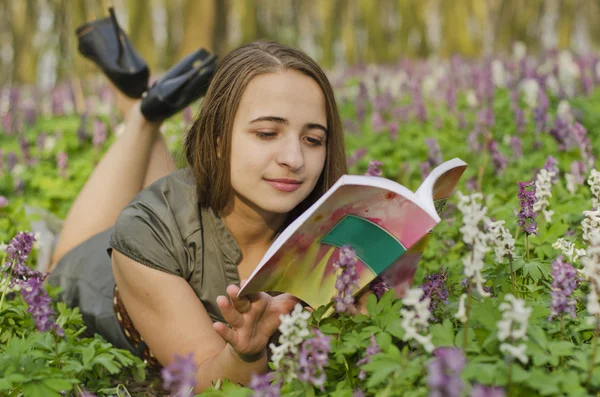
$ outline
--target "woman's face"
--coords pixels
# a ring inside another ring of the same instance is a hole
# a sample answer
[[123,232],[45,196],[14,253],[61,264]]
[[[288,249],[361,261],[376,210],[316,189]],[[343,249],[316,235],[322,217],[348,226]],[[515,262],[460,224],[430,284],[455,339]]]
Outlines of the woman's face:
[[311,78],[295,70],[288,70],[283,72],[263,74],[252,79],[243,94],[234,121],[232,133],[231,164],[231,182],[234,193],[234,208],[241,204],[270,213],[283,214],[289,212],[307,197],[313,190],[322,172],[326,157],[327,119],[325,98],[318,84]]

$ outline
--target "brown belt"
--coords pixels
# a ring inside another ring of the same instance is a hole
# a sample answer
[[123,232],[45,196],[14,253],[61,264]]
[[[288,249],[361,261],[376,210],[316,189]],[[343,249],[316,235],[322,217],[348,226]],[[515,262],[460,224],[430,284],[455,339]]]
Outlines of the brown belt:
[[149,368],[154,369],[159,369],[162,367],[140,334],[135,327],[119,295],[117,286],[115,284],[113,299],[113,307],[118,321],[125,335],[131,344],[139,351],[141,344],[143,347],[142,358]]

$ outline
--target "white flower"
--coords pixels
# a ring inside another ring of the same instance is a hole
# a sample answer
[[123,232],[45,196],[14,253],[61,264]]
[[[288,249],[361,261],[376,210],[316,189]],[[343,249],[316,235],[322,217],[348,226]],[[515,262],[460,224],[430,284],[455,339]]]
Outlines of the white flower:
[[22,164],[16,164],[12,170],[11,173],[13,176],[18,177],[24,174],[26,170],[26,167]]
[[527,48],[525,44],[521,41],[518,41],[514,43],[513,48],[513,58],[517,61],[519,61],[525,57],[527,52]]
[[565,174],[566,186],[567,190],[572,194],[573,194],[577,191],[578,185],[576,181],[576,179],[573,174],[567,173]]
[[468,90],[466,93],[466,101],[469,107],[474,108],[478,105],[478,101],[475,92],[472,90]]
[[561,100],[558,105],[557,110],[557,116],[564,120],[569,124],[573,123],[574,119],[569,103],[565,100]]
[[44,141],[44,151],[47,152],[51,152],[55,147],[57,143],[57,139],[54,136],[50,135],[49,137],[48,135]]
[[575,263],[579,258],[586,254],[585,249],[580,249],[576,248],[575,244],[567,241],[563,238],[559,238],[556,242],[552,244],[553,248],[559,251],[568,258],[571,263]]
[[589,295],[587,297],[587,309],[590,314],[594,316],[600,316],[600,303],[599,299],[600,291],[600,232],[596,228],[590,234],[589,244],[586,255],[582,259],[583,268],[581,274],[589,281],[590,291]]
[[516,298],[511,294],[507,294],[505,297],[505,302],[502,302],[499,307],[502,312],[502,319],[497,323],[498,329],[498,340],[503,341],[509,339],[513,341],[527,339],[526,335],[529,316],[530,316],[532,309],[525,306],[525,302],[523,300]]
[[489,218],[485,218],[485,222],[488,228],[488,232],[487,232],[490,242],[493,244],[497,262],[501,263],[508,257],[514,257],[514,245],[515,241],[510,232],[504,227],[505,221],[503,220],[492,222]]
[[596,208],[600,205],[600,173],[596,169],[592,169],[588,178],[586,182],[590,185],[590,189],[594,197],[592,199],[593,207]]
[[588,242],[591,242],[592,234],[596,232],[600,231],[600,210],[591,211],[589,210],[583,212],[585,217],[581,224],[583,232],[583,239]]
[[[270,347],[272,354],[271,358],[276,369],[278,369],[282,363],[281,360],[289,354],[297,354],[299,345],[311,334],[308,328],[308,320],[310,317],[310,313],[304,310],[301,304],[298,303],[290,314],[284,314],[280,316],[281,323],[279,327],[281,334],[279,338],[279,347],[271,342]],[[293,371],[288,371],[287,376],[291,377],[295,376]],[[289,362],[285,365],[294,365]]]
[[491,65],[492,69],[492,79],[496,87],[503,88],[506,86],[506,74],[505,69],[501,61],[497,60],[493,60]]
[[521,90],[524,94],[525,98],[525,102],[528,106],[528,107],[532,109],[536,107],[538,99],[540,89],[538,84],[536,80],[531,78],[523,79],[520,85]]
[[528,356],[526,354],[526,345],[521,343],[518,347],[507,343],[502,343],[500,346],[500,351],[512,357],[520,360],[523,364],[527,364],[528,360]]
[[525,353],[526,348],[524,344],[517,346],[514,343],[527,339],[526,333],[527,333],[528,320],[531,313],[532,309],[525,306],[525,301],[515,298],[511,293],[505,296],[505,302],[502,302],[499,307],[502,312],[502,319],[497,323],[498,331],[497,336],[499,341],[503,342],[499,350],[513,357],[518,358],[521,362],[526,363],[528,359]]
[[459,319],[462,323],[466,323],[468,319],[467,320],[466,313],[466,308],[465,303],[467,296],[468,295],[464,293],[460,296],[459,307],[459,308],[456,314],[455,313],[455,318]]
[[400,311],[402,318],[402,326],[405,332],[403,338],[404,341],[414,340],[421,344],[427,352],[433,351],[434,347],[431,341],[431,335],[427,333],[431,314],[429,310],[430,298],[420,300],[424,292],[419,288],[413,289],[408,289],[403,300],[404,307]]
[[571,53],[567,51],[562,51],[559,56],[558,71],[558,75],[559,81],[563,88],[565,92],[568,96],[573,96],[575,93],[575,88],[579,78],[580,72],[579,66],[577,64],[573,59],[573,57]]
[[482,193],[475,193],[471,195],[463,195],[459,190],[458,195],[459,199],[458,208],[463,214],[463,225],[459,230],[463,235],[463,241],[467,244],[471,245],[472,252],[467,254],[463,259],[464,269],[464,273],[470,281],[474,282],[479,293],[483,296],[490,296],[483,290],[483,284],[486,282],[481,273],[483,269],[485,253],[491,249],[486,245],[489,238],[480,228],[480,222],[485,221],[487,208],[481,205],[478,200],[483,198]]
[[554,212],[546,209],[549,205],[549,200],[552,196],[552,178],[557,174],[553,171],[549,171],[546,169],[541,169],[539,173],[537,174],[535,183],[536,187],[536,191],[535,195],[537,199],[533,206],[533,210],[537,212],[542,211],[544,215],[546,222],[551,222],[551,217]]

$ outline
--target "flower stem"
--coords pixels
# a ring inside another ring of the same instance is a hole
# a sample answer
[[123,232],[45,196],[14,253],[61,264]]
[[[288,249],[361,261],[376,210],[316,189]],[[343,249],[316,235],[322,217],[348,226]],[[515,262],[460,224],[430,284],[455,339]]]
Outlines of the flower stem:
[[512,255],[508,255],[509,259],[510,268],[511,276],[512,292],[515,297],[517,296],[516,293],[515,274],[514,275],[513,264],[513,260]]
[[529,260],[529,242],[528,235],[525,236],[526,244],[526,259]]
[[468,286],[467,297],[466,310],[465,314],[466,316],[465,329],[464,327],[463,349],[466,354],[468,342],[468,336],[469,322],[470,314],[471,302],[472,288],[472,284],[470,280],[469,279]]
[[61,364],[59,350],[59,338],[55,331],[52,332],[54,338],[55,344],[56,364],[58,369],[60,370],[62,365]]
[[[8,271],[6,280],[4,280],[2,291],[2,294],[0,298],[0,312],[1,312],[4,299],[7,292],[10,282],[12,275],[13,265],[12,262],[10,268],[9,266],[9,271]],[[2,258],[2,262],[0,263],[0,267],[3,266],[6,257],[6,253]]]
[[511,358],[508,365],[508,372],[507,391],[507,395],[510,396],[510,392],[512,384],[512,379],[513,365],[513,361]]
[[482,188],[482,182],[484,173],[486,168],[489,161],[488,151],[489,142],[491,141],[491,137],[488,133],[484,142],[483,155],[482,153],[483,159],[482,163],[480,166],[478,170],[477,187],[477,192],[481,192]]
[[598,348],[598,339],[600,336],[600,318],[596,316],[596,326],[595,330],[593,343],[588,372],[588,375],[586,381],[586,387],[589,389],[591,381],[594,368],[594,363]]

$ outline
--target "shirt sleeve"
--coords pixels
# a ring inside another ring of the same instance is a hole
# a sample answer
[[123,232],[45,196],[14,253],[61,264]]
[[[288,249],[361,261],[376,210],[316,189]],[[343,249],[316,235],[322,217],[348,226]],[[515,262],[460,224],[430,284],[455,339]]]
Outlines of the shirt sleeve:
[[[114,226],[110,241],[110,247],[124,255],[142,264],[168,273],[187,278],[185,262],[186,255],[184,245],[180,235],[167,226],[167,222],[154,211],[152,207],[143,202],[137,201],[126,206],[119,216]],[[111,248],[107,252],[111,255]]]

